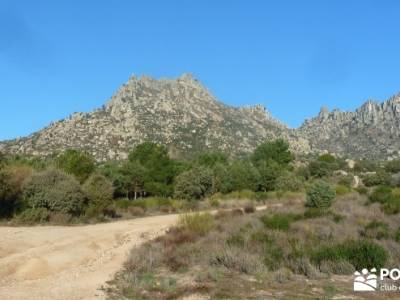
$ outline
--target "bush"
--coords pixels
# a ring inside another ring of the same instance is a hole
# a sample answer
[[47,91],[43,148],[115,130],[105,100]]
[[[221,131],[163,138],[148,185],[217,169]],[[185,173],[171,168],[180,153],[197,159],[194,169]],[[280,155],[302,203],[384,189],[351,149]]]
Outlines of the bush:
[[336,196],[337,195],[344,195],[350,192],[351,191],[347,186],[341,185],[337,185],[335,189]]
[[215,225],[214,217],[211,214],[207,213],[194,213],[192,214],[185,214],[180,216],[179,219],[179,223],[183,228],[195,233],[201,236],[205,235],[213,229],[214,229]]
[[69,174],[74,175],[82,184],[86,180],[95,169],[95,165],[94,160],[89,154],[76,150],[69,149],[71,150],[67,150],[57,157],[56,162],[57,167]]
[[395,159],[397,160],[388,161],[385,165],[385,170],[390,173],[396,173],[400,172],[400,159]]
[[50,219],[50,213],[46,208],[40,207],[42,208],[35,208],[27,209],[17,216],[17,221],[21,223],[31,224],[48,222]]
[[348,240],[340,244],[323,246],[311,253],[311,259],[313,263],[320,267],[323,261],[329,261],[335,263],[343,261],[346,261],[350,263],[358,270],[365,268],[370,269],[374,267],[378,269],[384,267],[389,257],[388,252],[381,246],[370,240]]
[[260,218],[260,219],[266,228],[271,229],[286,231],[290,229],[290,224],[295,221],[299,218],[297,215],[288,213],[278,213],[271,216],[265,215]]
[[326,182],[322,181],[317,181],[308,189],[307,194],[307,199],[306,206],[311,207],[321,208],[325,208],[330,207],[332,202],[335,197],[335,192]]
[[27,179],[31,175],[33,171],[31,167],[23,165],[12,165],[10,166],[6,166],[4,169],[0,170],[0,218],[5,217],[11,217],[15,213],[23,209],[22,194],[22,189],[24,184]]
[[304,185],[303,181],[297,176],[294,174],[289,172],[285,172],[279,177],[276,180],[275,186],[277,190],[285,191],[289,191],[296,192],[302,189]]
[[33,175],[24,186],[23,192],[28,204],[31,208],[45,208],[52,212],[69,213],[67,214],[77,215],[81,213],[85,202],[85,197],[78,182],[72,177],[58,170],[52,170],[43,171]]
[[194,199],[196,200],[201,199],[210,194],[212,190],[213,180],[213,175],[211,170],[207,168],[203,167],[196,167],[179,175],[176,179],[174,196],[179,199],[193,200]]
[[368,189],[367,188],[363,186],[360,186],[355,189],[360,195],[366,195],[368,193]]
[[95,173],[90,176],[83,186],[83,190],[85,193],[89,201],[89,205],[99,212],[103,212],[105,208],[112,204],[112,200],[114,192],[113,184],[104,176],[98,173]]
[[368,238],[377,239],[383,239],[388,238],[390,234],[389,232],[389,228],[388,224],[385,223],[380,221],[374,220],[366,225],[362,234],[362,235]]
[[367,174],[363,176],[362,177],[363,184],[368,187],[370,187],[380,185],[389,185],[391,180],[391,178],[389,174],[382,170],[380,170],[375,173],[371,174]]
[[392,190],[390,187],[386,186],[379,186],[375,188],[369,197],[370,202],[374,203],[377,202],[382,204],[387,203],[391,200],[392,196]]

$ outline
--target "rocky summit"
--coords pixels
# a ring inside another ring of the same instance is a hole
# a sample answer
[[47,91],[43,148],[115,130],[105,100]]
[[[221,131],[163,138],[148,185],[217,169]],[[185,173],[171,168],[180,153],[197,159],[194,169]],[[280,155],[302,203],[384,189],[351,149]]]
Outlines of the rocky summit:
[[309,141],[310,147],[315,151],[327,151],[351,157],[384,158],[398,157],[400,148],[400,94],[399,94],[382,103],[378,103],[370,99],[354,112],[344,112],[336,109],[330,112],[325,108],[322,108],[318,116],[304,122],[302,126],[298,129],[298,133]]
[[356,157],[362,156],[377,157],[392,155],[400,148],[400,95],[380,104],[370,100],[354,112],[344,112],[337,110],[330,112],[323,108],[318,116],[307,121],[298,129],[291,129],[276,119],[261,105],[237,108],[226,105],[218,100],[196,79],[189,74],[185,74],[176,79],[162,79],[158,80],[148,77],[131,77],[102,108],[89,113],[76,113],[65,119],[53,123],[42,130],[26,137],[0,143],[0,150],[9,153],[45,156],[71,148],[88,151],[99,161],[124,159],[133,147],[145,141],[152,141],[166,145],[172,157],[189,156],[203,150],[220,150],[233,155],[250,152],[263,141],[282,137],[290,142],[292,150],[299,153],[320,152],[327,151],[341,155]]
[[89,113],[77,113],[64,120],[53,123],[42,130],[29,136],[0,144],[0,150],[5,152],[44,156],[70,148],[83,149],[91,153],[99,161],[126,158],[129,151],[135,146],[144,141],[153,141],[167,146],[172,156],[185,156],[209,149],[218,149],[227,153],[236,154],[248,152],[265,140],[283,137],[291,141],[295,148],[302,151],[308,151],[308,142],[297,137],[295,132],[275,119],[261,106],[257,106],[237,108],[226,105],[219,101],[197,80],[187,73],[176,79],[165,79],[157,80],[147,77],[131,77],[115,94],[104,107]]

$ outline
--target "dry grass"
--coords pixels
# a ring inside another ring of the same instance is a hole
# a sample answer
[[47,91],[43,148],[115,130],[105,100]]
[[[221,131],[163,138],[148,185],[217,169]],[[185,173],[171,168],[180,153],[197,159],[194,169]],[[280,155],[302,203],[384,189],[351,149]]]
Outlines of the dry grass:
[[[245,215],[242,209],[231,211],[220,210],[214,217],[207,214],[186,215],[181,218],[180,226],[169,230],[166,235],[153,241],[142,247],[133,251],[124,271],[117,277],[115,291],[127,299],[135,299],[139,294],[142,299],[175,299],[185,295],[206,294],[214,299],[222,299],[265,298],[263,291],[276,289],[282,291],[282,285],[291,284],[293,289],[294,282],[315,282],[327,284],[331,275],[336,274],[345,275],[350,274],[356,269],[348,260],[337,260],[323,259],[316,264],[313,256],[318,247],[338,247],[350,239],[357,240],[362,238],[366,227],[372,218],[384,217],[378,206],[370,205],[366,207],[366,197],[350,193],[336,199],[328,213],[304,216],[305,210],[301,202],[286,203],[281,207],[276,207],[266,212],[257,212]],[[393,239],[399,223],[399,215],[385,216],[388,227],[388,235],[377,239],[377,235],[371,235],[370,239],[377,245],[385,248],[389,254],[388,266],[397,266],[400,262],[400,245]],[[275,215],[291,215],[288,225],[282,230],[262,221],[262,217],[276,221]],[[325,297],[325,289],[321,287],[319,298]],[[166,279],[172,280],[173,284],[161,284]],[[284,292],[290,297],[292,290]]]

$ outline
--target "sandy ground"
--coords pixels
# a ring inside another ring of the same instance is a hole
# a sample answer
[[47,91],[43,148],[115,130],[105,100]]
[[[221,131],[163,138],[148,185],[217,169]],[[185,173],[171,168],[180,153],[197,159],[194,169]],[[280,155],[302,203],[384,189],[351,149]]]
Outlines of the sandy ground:
[[105,295],[101,290],[102,285],[113,277],[116,272],[120,270],[131,248],[142,243],[147,240],[164,233],[166,229],[177,222],[178,215],[166,215],[109,223],[74,227],[60,226],[24,227],[0,227],[0,299],[9,300],[20,299],[29,300],[62,299],[74,300],[83,299],[104,299]]

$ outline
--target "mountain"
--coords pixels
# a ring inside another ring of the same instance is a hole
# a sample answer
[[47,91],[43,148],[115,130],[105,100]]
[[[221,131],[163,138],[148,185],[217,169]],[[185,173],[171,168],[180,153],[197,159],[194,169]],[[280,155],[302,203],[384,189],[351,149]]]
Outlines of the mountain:
[[326,108],[322,108],[318,116],[306,121],[297,129],[291,129],[276,119],[261,105],[239,108],[226,105],[219,101],[197,80],[189,74],[185,74],[178,78],[157,80],[149,77],[132,77],[125,83],[119,89],[103,107],[90,113],[76,113],[65,119],[53,123],[44,129],[26,137],[0,143],[0,151],[13,153],[44,156],[70,148],[87,150],[99,161],[114,159],[124,159],[132,148],[145,141],[152,141],[166,145],[172,157],[187,157],[204,150],[220,150],[233,155],[251,152],[261,142],[281,137],[288,140],[293,150],[298,153],[321,152],[325,151],[355,158],[360,157],[385,158],[393,156],[400,148],[400,94],[382,103],[368,101],[354,112],[343,112],[336,109],[330,112]]
[[294,149],[298,151],[309,151],[308,142],[297,136],[296,132],[272,117],[270,113],[260,105],[249,107],[235,108],[218,101],[200,82],[187,73],[176,79],[164,79],[158,80],[148,77],[133,77],[117,91],[104,107],[89,113],[77,113],[64,120],[53,123],[44,129],[29,136],[0,144],[0,150],[7,152],[43,156],[69,148],[83,149],[91,153],[100,161],[111,159],[124,159],[135,145],[148,140],[161,143],[167,146],[172,156],[187,156],[202,150],[218,149],[230,154],[238,154],[251,151],[260,143],[267,139],[283,137],[291,141]]
[[400,94],[399,94],[382,103],[369,100],[354,112],[344,112],[336,109],[330,112],[326,108],[322,108],[318,116],[309,120],[306,120],[298,130],[298,134],[309,141],[310,147],[315,151],[327,151],[352,157],[385,158],[398,155],[400,148]]

